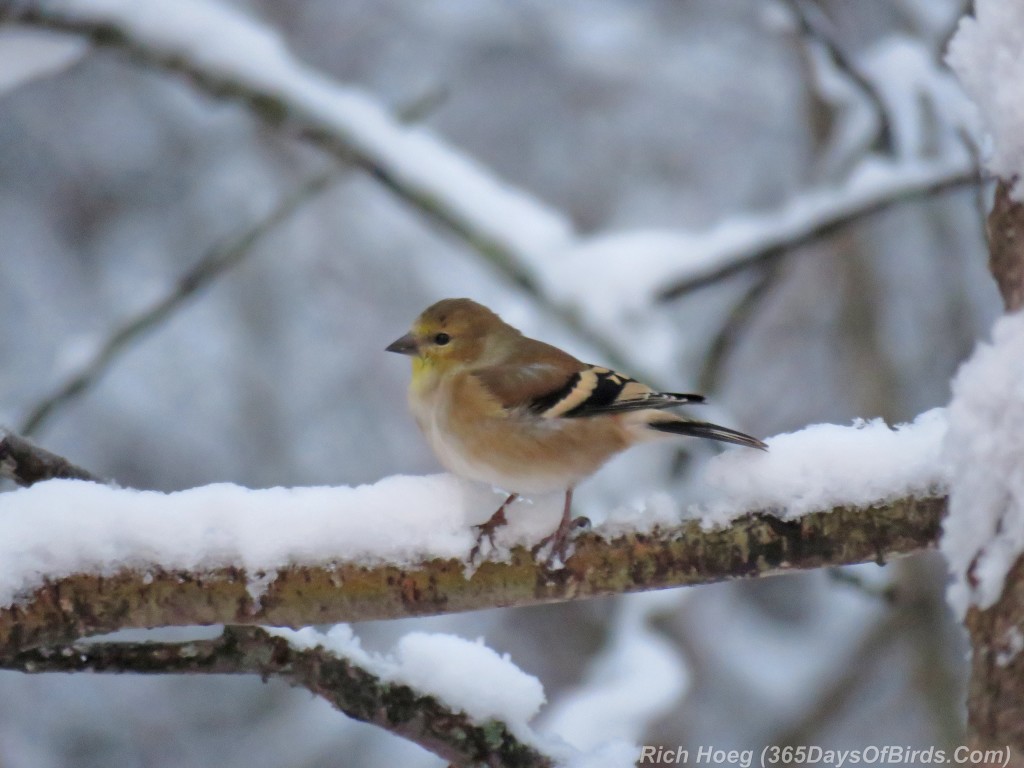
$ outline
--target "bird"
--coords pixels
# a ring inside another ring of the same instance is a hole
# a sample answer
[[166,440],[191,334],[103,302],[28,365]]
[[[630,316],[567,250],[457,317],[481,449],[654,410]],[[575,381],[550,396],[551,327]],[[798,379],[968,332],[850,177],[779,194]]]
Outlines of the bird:
[[469,561],[475,560],[485,536],[493,547],[495,530],[507,523],[506,511],[519,496],[564,491],[563,513],[557,529],[533,549],[534,554],[550,543],[549,563],[565,557],[573,525],[571,509],[574,488],[615,455],[633,445],[668,436],[694,436],[767,451],[763,441],[736,430],[670,413],[666,409],[706,402],[702,395],[658,391],[610,368],[584,363],[561,349],[524,335],[488,308],[468,298],[446,298],[431,305],[415,319],[409,332],[392,342],[384,350],[412,357],[412,371],[407,398],[412,415],[441,464],[455,475],[501,488],[509,495],[485,523],[474,526],[479,533]]

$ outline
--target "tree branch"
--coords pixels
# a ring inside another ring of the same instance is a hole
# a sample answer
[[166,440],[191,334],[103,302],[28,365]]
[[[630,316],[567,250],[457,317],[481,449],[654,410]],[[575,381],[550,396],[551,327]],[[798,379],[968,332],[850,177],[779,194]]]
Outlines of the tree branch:
[[304,203],[324,189],[339,173],[335,171],[319,175],[307,181],[283,200],[268,214],[226,244],[213,248],[185,273],[167,293],[153,304],[127,320],[111,333],[77,374],[72,376],[31,408],[19,430],[26,435],[36,433],[59,407],[80,396],[97,383],[101,378],[134,341],[157,326],[195,294],[228,270],[243,261],[259,240],[292,214]]
[[[901,180],[894,177],[868,194],[838,193],[829,205],[820,205],[815,215],[799,225],[774,232],[766,230],[756,246],[745,247],[715,260],[709,268],[698,269],[664,287],[658,294],[659,301],[670,301],[756,265],[772,261],[797,249],[833,235],[843,228],[860,222],[869,217],[910,201],[924,199],[980,183],[982,179],[977,169],[950,168]],[[788,209],[801,209],[811,202],[798,197],[786,204]],[[772,215],[772,223],[784,215],[784,211]],[[816,193],[807,193],[806,198],[813,198]]]
[[0,476],[10,479],[22,486],[30,486],[37,482],[55,478],[84,480],[102,482],[102,480],[88,471],[71,463],[67,459],[39,447],[7,429],[0,427]]
[[[293,92],[276,77],[256,75],[251,67],[236,72],[228,65],[211,64],[215,52],[204,58],[193,56],[186,43],[168,36],[170,42],[152,43],[125,23],[16,0],[0,0],[0,19],[80,35],[99,46],[121,51],[141,64],[184,75],[198,90],[217,98],[240,100],[254,116],[276,128],[289,128],[307,142],[340,159],[361,168],[403,200],[462,241],[514,285],[522,289],[582,339],[599,351],[608,364],[641,375],[622,349],[611,343],[567,302],[554,299],[542,271],[554,252],[578,244],[569,222],[458,155],[434,139],[428,148],[433,164],[430,169],[407,167],[413,149],[392,131],[392,124],[377,126],[391,136],[392,144],[366,134],[366,113],[349,109],[352,95],[317,72],[308,70],[300,93]],[[772,225],[792,211],[814,203],[815,193],[795,198],[788,208],[763,217],[768,225],[755,241],[736,250],[710,254],[712,265],[698,268],[662,288],[653,288],[659,300],[667,301],[830,234],[836,228],[893,205],[978,181],[975,170],[960,168],[878,185],[877,194],[864,199],[843,197],[809,223],[780,231]],[[462,179],[480,194],[454,195],[449,178]],[[498,207],[512,211],[497,220],[489,213]],[[288,57],[289,75],[302,65]],[[491,201],[485,212],[475,202],[483,197]],[[255,23],[245,19],[247,34]]]
[[[35,646],[72,642],[85,636],[132,627],[221,624],[292,626],[440,614],[497,607],[529,605],[758,576],[830,565],[885,560],[933,546],[937,538],[946,498],[906,498],[868,508],[838,507],[786,521],[765,513],[750,514],[721,529],[703,530],[698,520],[644,534],[631,532],[606,541],[595,533],[585,533],[576,540],[575,551],[561,570],[549,570],[521,546],[513,549],[507,562],[485,561],[468,577],[463,560],[436,559],[406,568],[338,562],[318,566],[296,565],[271,574],[249,573],[238,567],[223,567],[200,573],[165,570],[156,565],[104,574],[84,573],[51,581],[0,611],[0,655],[11,655]],[[252,594],[249,579],[259,579],[260,595]]]
[[734,305],[729,315],[714,336],[708,348],[698,379],[699,392],[716,392],[728,359],[739,344],[747,331],[751,328],[759,310],[767,299],[781,274],[782,262],[773,261],[764,265],[752,284]]
[[0,661],[0,668],[31,673],[58,672],[81,672],[161,674],[252,674],[278,678],[319,695],[349,717],[376,726],[411,741],[457,765],[542,767],[554,765],[552,760],[532,746],[522,742],[501,721],[491,720],[481,723],[404,684],[387,681],[357,663],[322,648],[298,649],[284,639],[257,627],[229,627],[216,639],[174,643],[130,643],[114,642],[86,643],[30,649]]
[[[968,723],[971,735],[982,744],[997,747],[1013,745],[1019,764],[1024,764],[1024,655],[1019,647],[1024,618],[1024,557],[1018,559],[1005,578],[1002,595],[995,605],[983,610],[975,606],[969,608],[965,621],[972,644],[971,675],[968,692]],[[989,265],[1009,313],[1019,311],[1024,305],[1024,206],[1011,198],[1012,181],[1000,179],[988,224],[990,255]],[[1007,504],[1020,503],[1006,499]]]
[[[609,365],[640,374],[619,349],[581,318],[572,308],[552,299],[534,270],[535,256],[549,258],[546,244],[543,253],[531,255],[517,239],[473,210],[465,210],[452,200],[446,178],[473,175],[470,186],[490,197],[504,195],[492,207],[516,207],[519,218],[528,213],[516,229],[526,231],[557,229],[549,212],[538,205],[523,205],[524,195],[503,182],[493,180],[474,164],[460,163],[454,168],[434,167],[432,180],[409,173],[396,158],[369,145],[358,134],[358,128],[324,107],[324,98],[308,103],[275,83],[217,68],[189,56],[188,51],[162,48],[135,37],[135,31],[114,21],[97,21],[50,8],[7,0],[0,0],[0,20],[80,35],[95,45],[119,51],[141,64],[184,76],[200,91],[216,98],[239,100],[257,118],[276,129],[289,128],[301,139],[347,164],[360,168],[406,203],[462,241],[511,284],[523,290],[585,342],[598,350]],[[29,416],[21,430],[31,434],[46,415],[44,402]],[[339,89],[330,95],[343,113],[350,95]],[[60,400],[79,383],[71,380],[50,398]],[[310,72],[309,87],[322,88],[327,78]]]
[[139,63],[183,75],[198,89],[214,97],[241,101],[253,115],[276,128],[284,126],[294,129],[302,138],[346,163],[361,168],[400,198],[441,224],[494,264],[514,282],[532,293],[540,293],[535,278],[522,262],[519,253],[469,215],[450,206],[437,190],[409,179],[388,158],[377,155],[337,122],[333,122],[306,105],[290,97],[289,92],[252,78],[246,78],[191,59],[187,51],[164,49],[136,38],[133,30],[115,21],[94,19],[45,7],[12,0],[0,0],[0,20],[4,20],[83,36],[97,46],[120,50]]
[[1024,206],[1011,197],[1012,182],[1000,179],[998,183],[992,210],[987,219],[987,230],[990,248],[989,267],[998,286],[1007,312],[1015,312],[1024,307]]
[[883,154],[891,155],[894,150],[891,121],[884,100],[873,82],[863,74],[855,61],[838,39],[834,26],[822,8],[805,0],[786,0],[799,25],[802,36],[823,46],[835,66],[862,94],[871,104],[879,119],[879,125],[875,143]]

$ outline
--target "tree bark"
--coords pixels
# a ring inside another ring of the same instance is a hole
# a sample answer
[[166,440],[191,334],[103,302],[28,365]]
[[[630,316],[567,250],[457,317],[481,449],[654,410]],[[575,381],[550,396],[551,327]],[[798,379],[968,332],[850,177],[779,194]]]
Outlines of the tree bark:
[[1002,296],[1007,313],[1017,312],[1024,304],[1024,205],[1011,198],[1012,181],[999,180],[997,187],[993,207],[987,222],[990,255],[989,266]]
[[[1002,595],[994,605],[987,609],[969,608],[965,622],[972,645],[971,677],[968,692],[968,727],[972,741],[981,748],[1013,747],[1015,765],[1024,765],[1024,652],[1024,561],[1021,557],[1007,574]],[[988,218],[990,258],[989,265],[1009,313],[1019,311],[1024,305],[1024,205],[1011,198],[1012,181],[999,180],[993,208]]]
[[522,547],[513,550],[507,562],[484,561],[468,576],[465,561],[437,559],[407,568],[385,565],[370,567],[341,562],[317,566],[293,566],[272,574],[250,574],[229,566],[200,574],[151,568],[122,571],[113,575],[78,574],[43,585],[11,606],[0,609],[0,656],[9,656],[36,646],[68,643],[86,636],[124,628],[218,624],[301,626],[338,622],[428,615],[505,606],[519,606],[767,575],[794,570],[888,559],[935,545],[947,504],[944,497],[902,499],[868,508],[843,507],[815,512],[789,522],[764,513],[752,513],[723,528],[704,531],[698,521],[646,534],[629,533],[609,541],[591,532],[579,536],[564,568],[550,570]]

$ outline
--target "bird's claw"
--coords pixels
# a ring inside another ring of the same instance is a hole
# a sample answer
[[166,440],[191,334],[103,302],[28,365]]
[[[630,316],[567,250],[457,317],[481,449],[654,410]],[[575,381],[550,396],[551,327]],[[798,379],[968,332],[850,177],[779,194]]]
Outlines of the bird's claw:
[[471,550],[469,556],[469,563],[475,562],[476,558],[480,553],[483,540],[486,538],[490,545],[491,549],[495,548],[494,534],[496,526],[490,526],[486,523],[473,526],[478,532],[475,544]]
[[558,561],[564,563],[568,556],[575,532],[591,528],[591,522],[588,518],[581,516],[559,525],[553,533],[543,539],[531,549],[531,555],[536,558],[545,548],[550,545],[550,550],[544,560],[545,567],[549,569]]
[[508,502],[505,503],[488,520],[483,523],[472,526],[478,532],[475,544],[471,550],[469,556],[469,562],[472,564],[480,553],[483,540],[487,539],[492,550],[496,547],[495,541],[494,537],[497,529],[507,524],[507,520],[504,514],[504,510]]

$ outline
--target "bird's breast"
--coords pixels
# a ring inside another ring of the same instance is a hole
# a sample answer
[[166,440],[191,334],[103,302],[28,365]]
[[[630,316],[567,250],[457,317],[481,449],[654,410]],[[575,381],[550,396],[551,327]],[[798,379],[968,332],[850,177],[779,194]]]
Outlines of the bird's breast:
[[483,392],[475,392],[470,382],[468,389],[442,385],[429,392],[410,393],[410,404],[415,417],[434,453],[445,468],[462,477],[491,484],[511,492],[540,493],[564,490],[596,471],[605,461],[628,444],[628,439],[617,418],[603,417],[579,419],[543,419],[525,410],[504,410]]

